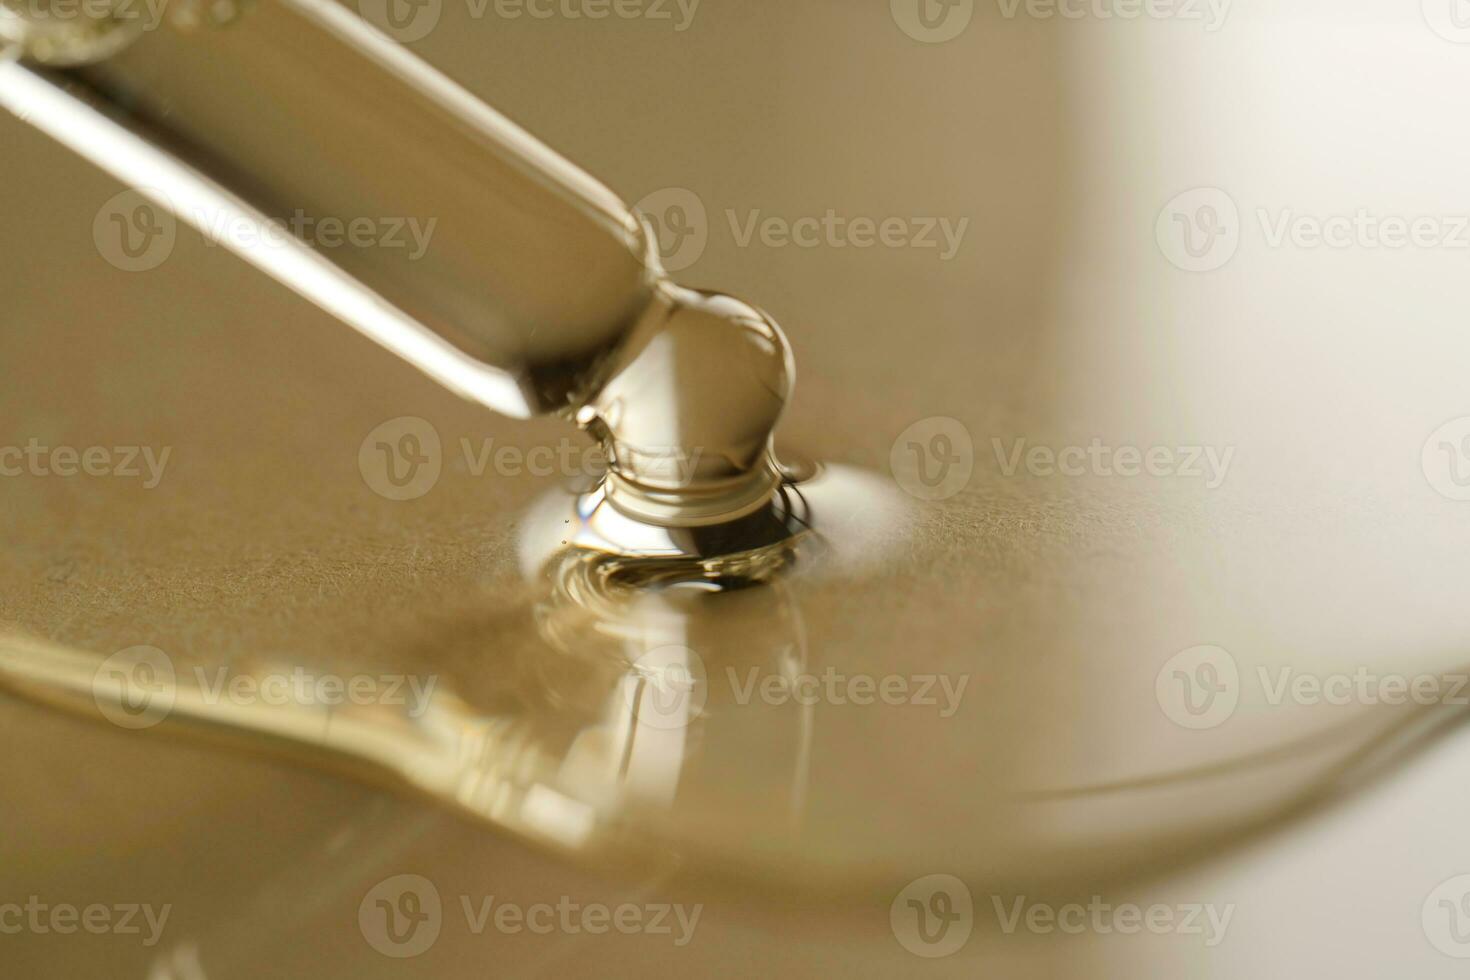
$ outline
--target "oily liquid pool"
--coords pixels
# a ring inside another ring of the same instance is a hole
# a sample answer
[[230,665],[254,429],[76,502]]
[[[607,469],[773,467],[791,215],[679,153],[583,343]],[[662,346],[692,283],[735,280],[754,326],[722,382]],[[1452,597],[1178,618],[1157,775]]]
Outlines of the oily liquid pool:
[[[270,752],[423,794],[492,826],[589,861],[676,861],[686,868],[820,888],[891,887],[939,865],[986,887],[1082,881],[1199,854],[1319,799],[1422,743],[1445,718],[1431,711],[1341,713],[1323,723],[1284,725],[1267,748],[1204,765],[1160,766],[1125,780],[1066,774],[1067,745],[1055,736],[1082,729],[1052,715],[1045,688],[984,655],[955,667],[933,643],[923,616],[956,600],[931,576],[926,594],[904,593],[893,570],[918,548],[936,562],[931,525],[876,474],[837,466],[807,468],[786,483],[773,510],[725,534],[671,532],[630,522],[593,493],[549,492],[520,521],[519,559],[525,595],[488,620],[461,606],[385,662],[339,650],[329,656],[228,658],[136,647],[110,656],[17,634],[0,640],[0,684],[124,729],[222,737],[235,749]],[[435,684],[404,685],[419,696],[362,703],[311,686],[284,699],[228,693],[271,690],[271,680],[304,672],[311,676],[433,676]],[[1120,729],[1096,713],[1084,720],[1094,736]]]

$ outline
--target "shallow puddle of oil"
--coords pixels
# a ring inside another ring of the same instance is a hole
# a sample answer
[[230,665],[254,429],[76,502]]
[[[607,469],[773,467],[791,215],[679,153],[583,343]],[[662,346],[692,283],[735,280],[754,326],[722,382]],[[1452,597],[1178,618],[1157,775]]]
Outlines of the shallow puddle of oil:
[[[97,263],[93,290],[61,293],[41,279],[17,283],[0,360],[18,369],[0,400],[17,444],[171,447],[165,479],[5,479],[0,614],[13,630],[0,656],[6,686],[98,715],[98,666],[141,645],[163,652],[177,682],[168,714],[140,737],[123,725],[84,762],[105,769],[145,737],[222,728],[245,734],[244,747],[294,750],[312,764],[386,777],[514,833],[580,856],[674,856],[687,867],[832,888],[901,882],[938,869],[990,884],[1065,883],[1198,853],[1403,757],[1430,720],[1415,706],[1307,704],[1269,696],[1281,673],[1439,676],[1462,667],[1462,595],[1470,538],[1460,511],[1423,479],[1419,451],[1437,425],[1464,412],[1465,340],[1444,297],[1460,271],[1440,254],[1269,251],[1256,235],[1214,276],[1184,273],[1158,252],[1154,222],[1175,191],[1226,183],[1249,220],[1252,207],[1357,208],[1362,187],[1401,188],[1403,168],[1447,151],[1425,101],[1396,101],[1396,138],[1363,155],[1329,105],[1381,106],[1380,79],[1353,76],[1336,47],[1292,48],[1335,85],[1329,97],[1293,86],[1276,54],[1315,35],[1301,22],[1241,3],[1235,33],[1212,40],[1145,23],[1136,34],[984,22],[971,33],[975,50],[915,47],[883,24],[794,11],[785,25],[803,57],[765,50],[772,72],[742,72],[738,90],[776,142],[805,150],[754,164],[697,112],[673,113],[710,209],[710,243],[695,273],[768,305],[792,334],[800,377],[782,439],[882,481],[898,436],[927,417],[955,418],[972,441],[974,470],[964,491],[939,502],[906,498],[900,517],[855,499],[824,545],[771,583],[733,591],[699,583],[610,594],[587,585],[588,568],[523,569],[524,516],[556,481],[473,469],[486,440],[522,450],[576,438],[554,425],[503,422],[462,404],[191,237],[149,276],[119,276]],[[720,223],[748,208],[971,217],[971,236],[950,263],[927,251],[741,249]],[[517,116],[631,196],[689,174],[624,150],[565,81],[534,75],[548,87],[479,81]],[[85,228],[114,187],[19,131],[16,162],[57,205],[15,237],[40,268],[75,269],[77,238],[48,234],[55,227]],[[1084,446],[1234,450],[1226,479],[1008,474],[1011,448]],[[383,422],[423,418],[440,441],[442,473],[417,499],[388,500],[359,467],[359,447]],[[417,679],[423,700],[323,708],[208,692],[221,682],[289,675]],[[1239,679],[1235,709],[1212,725],[1193,724],[1210,705],[1169,699],[1228,662]],[[891,73],[842,70],[832,32],[883,47]],[[1415,192],[1380,191],[1379,206],[1411,212],[1454,184],[1422,170]],[[715,32],[663,54],[695,63],[729,41]],[[1405,89],[1454,74],[1427,55]],[[1241,90],[1279,93],[1248,115],[1232,111]],[[1151,168],[1119,156],[1118,146],[1163,148]],[[1382,28],[1417,51],[1418,24]],[[882,145],[866,143],[874,117],[886,120]],[[292,808],[262,786],[257,806]],[[1349,24],[1333,37],[1372,48]],[[581,54],[612,53],[578,33]],[[1199,57],[1237,70],[1201,71]]]
[[[8,638],[0,654],[4,686],[115,725],[119,738],[200,734],[426,794],[495,828],[595,862],[674,862],[690,870],[831,889],[886,889],[937,866],[987,887],[1062,887],[1193,855],[1346,787],[1400,757],[1444,718],[1423,709],[1271,703],[1254,679],[1361,663],[1366,653],[1309,655],[1228,641],[1238,706],[1212,725],[1209,686],[1172,688],[1223,662],[1176,657],[1188,640],[1256,626],[1267,606],[1234,624],[1182,614],[1181,584],[1150,569],[1158,550],[1207,554],[1214,537],[1207,522],[1196,537],[1087,509],[1062,519],[1023,499],[987,492],[938,509],[897,503],[891,487],[871,476],[863,494],[832,500],[863,509],[800,541],[770,576],[716,578],[693,570],[657,573],[594,552],[563,549],[530,569],[509,515],[488,528],[461,522],[452,537],[421,525],[396,530],[409,543],[393,549],[387,523],[357,537],[316,523],[326,540],[249,559],[260,538],[209,542],[231,556],[209,579],[190,566],[191,541],[158,544],[170,564],[147,564],[136,599],[99,587],[97,564],[66,566],[32,600],[72,609],[71,643]],[[175,501],[190,522],[206,519],[197,498]],[[356,476],[327,493],[370,494]],[[1027,523],[1032,545],[1018,547],[1016,528]],[[302,523],[275,532],[294,540]]]

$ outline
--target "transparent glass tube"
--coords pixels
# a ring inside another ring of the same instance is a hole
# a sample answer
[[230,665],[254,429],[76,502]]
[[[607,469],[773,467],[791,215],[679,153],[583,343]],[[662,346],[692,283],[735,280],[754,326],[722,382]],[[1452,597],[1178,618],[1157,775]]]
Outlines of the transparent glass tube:
[[[176,17],[153,30],[93,25],[83,41],[61,45],[47,32],[43,48],[26,51],[23,15],[10,14],[13,47],[0,64],[0,103],[455,390],[503,413],[519,417],[576,409],[596,388],[606,360],[650,306],[660,275],[638,220],[614,193],[332,0],[261,0],[224,25]],[[373,233],[350,234],[354,222]]]

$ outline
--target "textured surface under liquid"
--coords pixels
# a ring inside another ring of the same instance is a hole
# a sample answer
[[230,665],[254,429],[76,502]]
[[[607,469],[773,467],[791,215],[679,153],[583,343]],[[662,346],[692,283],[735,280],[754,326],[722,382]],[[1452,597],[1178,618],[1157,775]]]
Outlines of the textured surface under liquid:
[[[100,258],[91,238],[96,209],[118,189],[38,136],[8,122],[5,268],[31,270],[7,283],[1,444],[172,447],[163,480],[15,477],[0,481],[0,619],[98,656],[146,643],[189,665],[308,664],[327,672],[434,674],[473,717],[512,721],[515,748],[495,777],[582,795],[605,844],[658,867],[677,854],[697,895],[711,869],[842,893],[878,912],[799,925],[808,937],[867,936],[802,963],[973,974],[981,947],[1011,975],[1158,969],[1203,955],[1199,947],[974,943],[966,956],[926,965],[893,945],[885,902],[907,879],[943,871],[1010,896],[1166,860],[1263,821],[1378,758],[1358,754],[1403,723],[1405,710],[1269,704],[1253,682],[1227,724],[1187,731],[1161,710],[1155,680],[1175,653],[1208,644],[1229,650],[1240,671],[1441,673],[1462,667],[1470,523],[1424,479],[1420,448],[1444,420],[1466,415],[1463,256],[1453,251],[1269,248],[1255,212],[1452,211],[1470,150],[1448,121],[1470,62],[1409,12],[1390,24],[1342,3],[1285,13],[1239,2],[1225,31],[1154,22],[1009,21],[982,7],[965,37],[937,47],[912,43],[881,8],[821,3],[759,19],[710,5],[683,34],[647,22],[466,24],[454,4],[419,50],[631,199],[670,185],[692,189],[707,208],[708,245],[682,279],[752,296],[788,328],[800,373],[782,441],[883,475],[898,435],[928,416],[958,418],[972,436],[976,466],[965,493],[925,503],[856,566],[836,559],[769,592],[747,590],[637,614],[683,631],[715,676],[796,661],[815,674],[968,678],[957,711],[922,705],[712,706],[632,781],[590,733],[619,692],[614,660],[583,661],[552,643],[589,625],[519,568],[517,519],[555,479],[470,473],[462,447],[558,445],[563,428],[501,421],[458,401],[188,232],[160,268],[128,276]],[[482,975],[493,944],[460,928],[408,967],[363,948],[355,917],[361,894],[389,873],[426,873],[449,894],[596,892],[559,863],[525,854],[436,808],[290,765],[118,730],[5,698],[0,727],[13,751],[1,858],[18,893],[176,903],[171,940],[196,944],[214,976],[302,975]],[[1006,475],[992,447],[1089,445],[1235,447],[1227,480]],[[954,259],[935,249],[739,247],[751,210],[792,220],[829,209],[851,216],[971,219]],[[1216,273],[1181,272],[1158,251],[1154,223],[1165,201],[1195,186],[1228,187],[1244,223],[1239,254]],[[1364,915],[1407,926],[1385,963],[1426,956],[1422,977],[1448,965],[1419,936],[1419,900],[1459,868],[1447,826],[1442,857],[1428,862],[1386,824],[1339,844],[1366,876],[1393,877],[1363,845],[1404,848],[1393,902]],[[374,427],[401,415],[429,419],[442,442],[443,473],[421,498],[389,501],[363,480],[358,451]],[[1252,890],[1223,874],[1150,893],[1243,903],[1233,942],[1214,952],[1246,975],[1264,943],[1295,964],[1312,926],[1281,938],[1265,874]],[[676,970],[721,964],[745,934],[799,927],[728,907]],[[645,963],[639,945],[514,945],[493,947],[529,974],[567,958]],[[157,951],[20,939],[19,963],[148,961]],[[1322,881],[1309,838],[1276,860]],[[1373,968],[1362,956],[1332,964],[1338,976]],[[555,76],[547,52],[582,69]]]

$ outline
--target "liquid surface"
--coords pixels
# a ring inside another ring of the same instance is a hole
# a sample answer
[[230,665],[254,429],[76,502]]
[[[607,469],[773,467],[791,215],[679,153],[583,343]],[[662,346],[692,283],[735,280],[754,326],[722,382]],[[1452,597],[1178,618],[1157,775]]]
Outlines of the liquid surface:
[[[547,867],[487,842],[483,821],[554,848],[786,891],[807,887],[882,906],[906,880],[941,871],[998,892],[1070,888],[1205,854],[1262,826],[1289,835],[1302,804],[1401,762],[1446,716],[1414,706],[1272,697],[1283,676],[1444,676],[1464,669],[1463,591],[1470,537],[1462,506],[1425,477],[1424,449],[1441,425],[1466,414],[1456,252],[1272,247],[1257,215],[1452,212],[1467,149],[1442,119],[1467,63],[1416,14],[1282,12],[1240,3],[1226,31],[1208,35],[1179,24],[1008,21],[983,14],[950,46],[915,45],[879,8],[859,18],[822,6],[782,14],[782,44],[736,13],[710,11],[677,42],[623,25],[619,36],[679,78],[743,38],[758,64],[697,89],[637,75],[595,99],[506,40],[489,60],[441,28],[422,49],[629,198],[681,185],[705,203],[705,251],[682,276],[759,299],[788,329],[801,375],[780,438],[836,467],[937,477],[964,441],[931,418],[955,419],[970,440],[971,473],[955,495],[910,480],[902,521],[850,519],[879,538],[856,565],[818,555],[770,588],[663,587],[629,595],[595,563],[527,574],[526,517],[562,480],[494,462],[494,449],[560,448],[565,429],[487,418],[182,231],[167,262],[143,275],[116,271],[92,249],[93,217],[117,188],[18,127],[12,166],[28,174],[5,264],[52,270],[16,283],[0,345],[6,444],[172,448],[162,479],[23,475],[1,481],[0,618],[44,647],[5,643],[6,676],[88,670],[121,650],[157,647],[185,679],[267,675],[300,666],[335,676],[437,678],[429,712],[413,719],[407,704],[298,716],[247,703],[230,724],[288,735],[291,766],[166,736],[198,733],[184,710],[136,733],[6,699],[4,725],[15,750],[12,868],[22,889],[172,894],[203,957],[225,965],[273,962],[254,936],[312,921],[290,894],[348,910],[337,939],[361,945],[353,915],[364,892],[391,871],[426,870],[444,890]],[[830,208],[845,216],[972,219],[959,249],[785,248],[735,234],[753,211],[792,221]],[[1171,197],[1201,185],[1225,188],[1240,210],[1241,242],[1230,263],[1208,273],[1182,270],[1160,251],[1157,220]],[[1177,468],[1196,446],[1199,476],[1070,475],[1027,461],[1030,450],[1089,446],[1167,448]],[[425,419],[438,442],[438,474],[398,500],[362,461],[398,417]],[[901,680],[911,701],[854,703],[738,696],[751,679],[828,676]],[[698,653],[707,686],[701,712],[683,727],[649,725],[644,700],[695,689],[700,671],[678,648]],[[585,22],[564,31],[569,52],[618,75],[629,55]],[[356,781],[315,774],[365,731],[386,733]],[[249,895],[146,858],[181,840]],[[484,958],[463,934],[420,961],[451,976]],[[1403,893],[1411,931],[1422,897],[1456,869],[1426,861]],[[392,784],[449,797],[478,818],[471,833]],[[1228,717],[1207,721],[1233,661],[1240,695]],[[107,819],[90,823],[56,790],[59,773]],[[757,131],[796,152],[750,155],[743,133]],[[1062,966],[1130,963],[1086,946]],[[405,975],[368,950],[355,975]],[[1401,846],[1387,834],[1359,836],[1350,853]],[[850,43],[871,51],[884,70],[846,65]],[[1294,868],[1311,869],[1312,839],[1295,838]],[[75,703],[96,714],[90,679]]]

